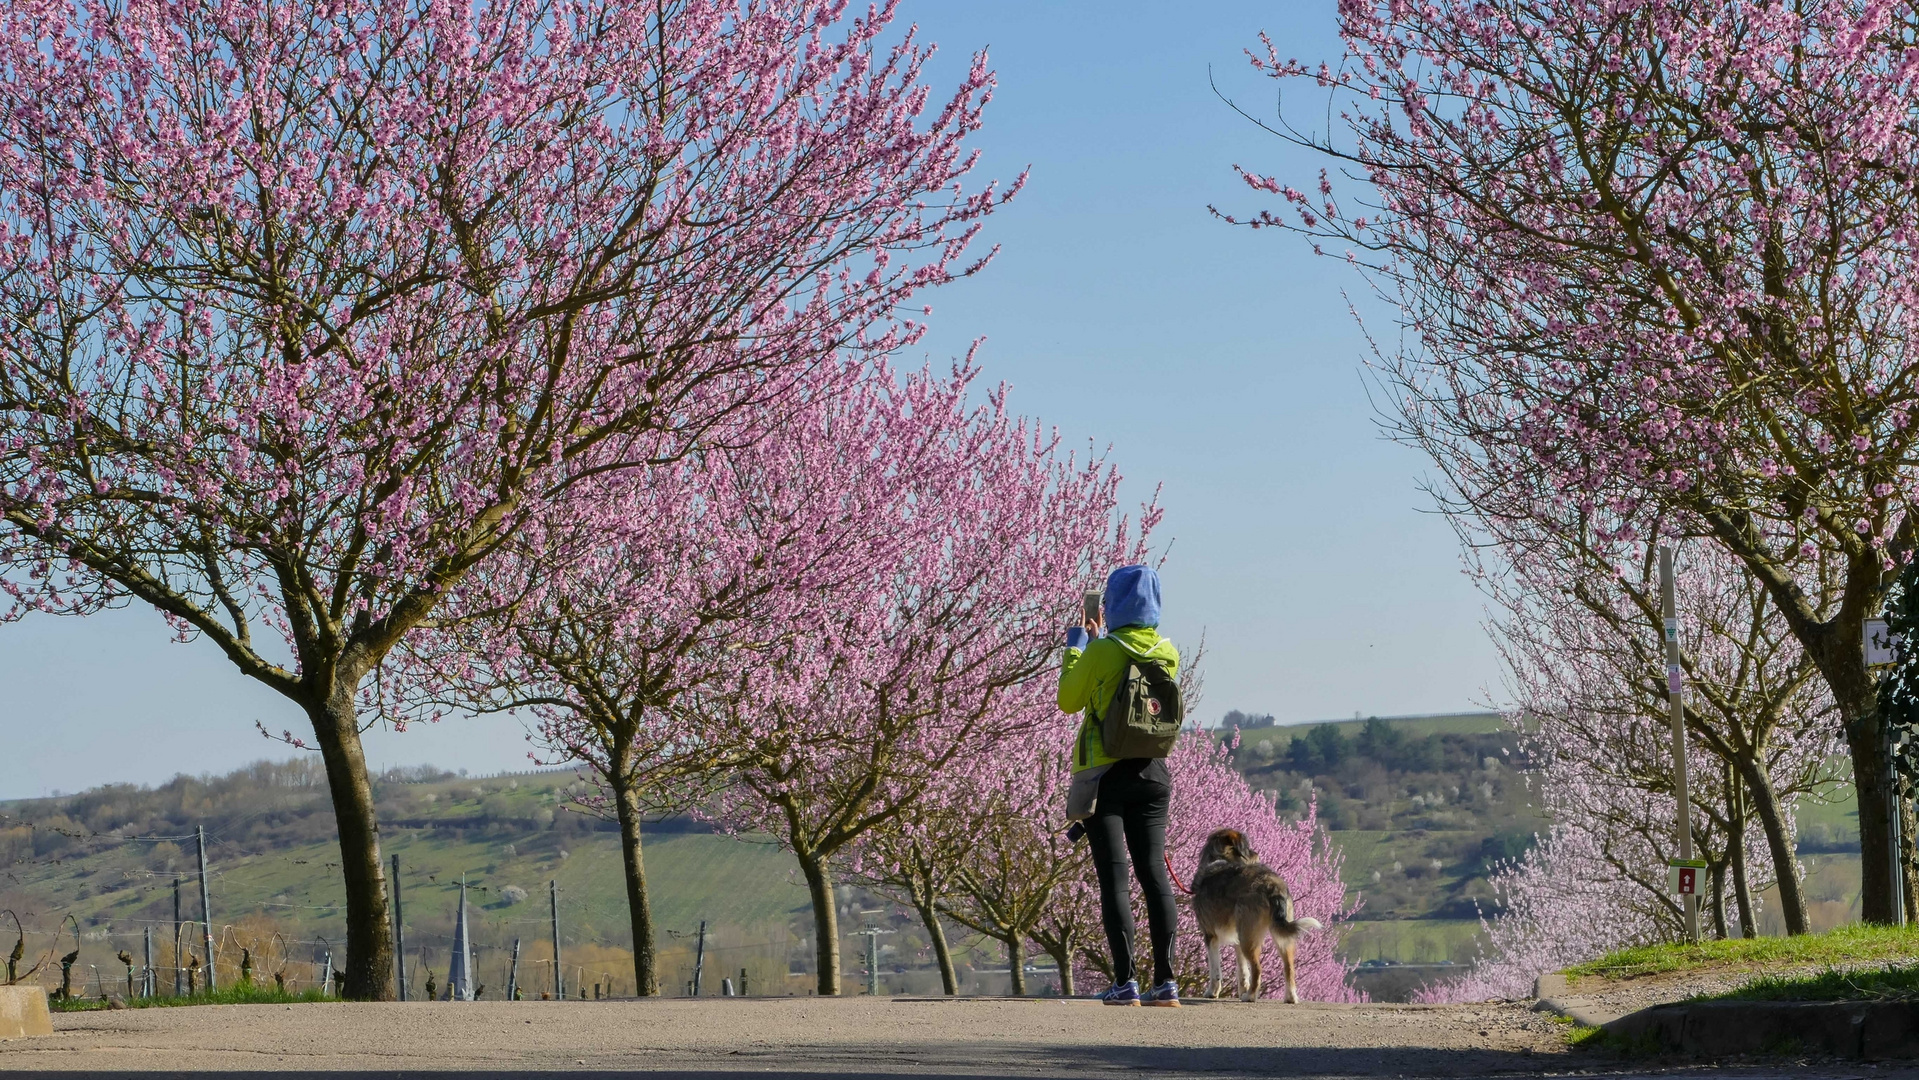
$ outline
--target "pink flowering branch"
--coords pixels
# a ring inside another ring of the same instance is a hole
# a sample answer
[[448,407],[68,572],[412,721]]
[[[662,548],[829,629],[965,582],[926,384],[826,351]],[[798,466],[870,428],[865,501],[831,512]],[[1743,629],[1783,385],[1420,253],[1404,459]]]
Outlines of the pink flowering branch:
[[[1338,132],[1304,133],[1279,119],[1270,130],[1330,157],[1343,172],[1297,186],[1247,170],[1247,183],[1285,203],[1242,221],[1303,233],[1318,250],[1350,258],[1399,312],[1402,346],[1380,358],[1398,432],[1440,465],[1440,502],[1449,511],[1497,520],[1518,504],[1556,501],[1563,511],[1631,527],[1658,519],[1668,534],[1709,537],[1761,585],[1830,692],[1843,724],[1861,805],[1865,919],[1884,922],[1893,910],[1886,826],[1889,794],[1876,685],[1863,663],[1862,627],[1919,538],[1919,440],[1913,260],[1919,237],[1919,132],[1909,120],[1919,96],[1919,67],[1894,6],[1826,0],[1790,5],[1747,0],[1539,3],[1534,0],[1358,0],[1339,9],[1346,54],[1336,66],[1282,60],[1270,44],[1251,59],[1256,69],[1337,99]],[[1640,531],[1614,538],[1648,543],[1662,537]]]

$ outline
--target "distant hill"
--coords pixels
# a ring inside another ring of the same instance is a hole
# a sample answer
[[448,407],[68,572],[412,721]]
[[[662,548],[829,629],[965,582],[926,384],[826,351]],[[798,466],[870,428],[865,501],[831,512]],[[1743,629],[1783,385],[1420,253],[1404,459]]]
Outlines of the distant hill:
[[[223,973],[236,978],[241,945],[253,951],[262,977],[284,963],[295,978],[312,979],[311,964],[344,941],[345,927],[332,810],[317,762],[261,763],[219,778],[181,778],[152,789],[117,784],[66,797],[0,803],[0,907],[20,913],[32,952],[44,955],[60,925],[87,941],[82,963],[117,971],[116,950],[143,955],[145,930],[153,929],[162,967],[171,965],[174,882],[180,879],[186,918],[200,917],[194,827],[206,826],[213,910]],[[466,875],[481,978],[502,987],[514,938],[522,939],[522,979],[536,993],[551,973],[549,882],[558,882],[564,961],[575,977],[631,980],[630,941],[617,838],[613,824],[566,808],[579,781],[570,769],[480,779],[423,768],[391,771],[375,780],[385,854],[400,856],[403,909],[416,997],[429,967],[443,974],[461,875]],[[661,946],[690,969],[698,924],[708,922],[708,972],[763,967],[761,987],[787,989],[788,956],[809,918],[806,891],[790,858],[770,842],[716,835],[695,820],[671,819],[650,827],[645,850]],[[120,837],[177,837],[171,840],[124,841]]]

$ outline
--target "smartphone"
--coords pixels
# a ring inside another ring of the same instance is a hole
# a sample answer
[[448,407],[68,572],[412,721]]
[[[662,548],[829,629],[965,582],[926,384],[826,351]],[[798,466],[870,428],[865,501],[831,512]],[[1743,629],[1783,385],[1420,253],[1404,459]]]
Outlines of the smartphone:
[[1084,625],[1091,627],[1100,623],[1102,593],[1095,591],[1085,591],[1083,595],[1083,607]]

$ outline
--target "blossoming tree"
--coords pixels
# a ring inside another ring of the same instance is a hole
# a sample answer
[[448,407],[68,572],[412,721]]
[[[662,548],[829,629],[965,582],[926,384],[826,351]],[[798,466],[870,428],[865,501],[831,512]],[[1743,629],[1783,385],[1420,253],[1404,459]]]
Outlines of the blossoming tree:
[[838,994],[840,957],[833,889],[834,860],[862,835],[912,810],[960,758],[983,755],[1045,722],[1036,681],[1050,675],[1061,621],[1083,588],[1137,555],[1159,512],[1146,506],[1136,532],[1116,511],[1118,474],[1097,459],[1079,462],[1006,410],[1000,393],[950,429],[941,449],[953,468],[926,469],[914,488],[911,517],[895,523],[899,542],[891,558],[874,562],[860,575],[814,595],[809,613],[741,670],[723,692],[706,695],[701,740],[736,751],[713,803],[714,812],[731,827],[771,833],[797,857],[812,897],[819,993]]
[[[1448,506],[1497,517],[1508,499],[1549,498],[1631,522],[1650,504],[1679,532],[1711,538],[1761,583],[1825,683],[1842,719],[1860,805],[1864,918],[1878,923],[1893,916],[1887,760],[1875,682],[1862,656],[1863,626],[1919,538],[1919,460],[1912,262],[1919,236],[1919,139],[1909,22],[1899,5],[1832,0],[1785,4],[1753,0],[1433,0],[1352,0],[1339,6],[1346,56],[1337,67],[1283,60],[1271,46],[1253,62],[1291,85],[1316,83],[1342,99],[1342,132],[1306,134],[1280,121],[1272,129],[1345,163],[1353,192],[1322,173],[1316,194],[1249,172],[1246,179],[1291,204],[1251,222],[1299,230],[1362,266],[1403,319],[1403,346],[1381,362],[1403,434],[1437,461]],[[1829,564],[1839,588],[1823,595],[1813,577]]]
[[746,412],[707,435],[716,445],[656,467],[624,470],[594,483],[576,512],[530,523],[509,549],[447,597],[450,625],[421,634],[407,652],[426,697],[472,711],[525,709],[539,718],[539,738],[557,758],[583,763],[599,786],[580,808],[610,816],[619,824],[639,995],[659,992],[640,827],[648,809],[681,808],[736,755],[734,747],[701,739],[696,714],[701,698],[776,640],[802,629],[816,595],[894,561],[931,473],[966,467],[947,452],[968,421],[964,400],[975,373],[965,366],[943,380],[924,373],[901,381],[884,366],[846,365],[787,402]]
[[969,270],[963,250],[999,195],[959,189],[991,79],[981,59],[934,110],[913,36],[886,39],[892,7],[849,21],[839,0],[495,2],[62,0],[0,11],[0,463],[0,583],[21,611],[82,613],[129,600],[154,606],[182,637],[201,637],[302,711],[325,762],[339,830],[348,924],[345,993],[360,999],[390,995],[391,946],[376,822],[360,741],[367,692],[389,651],[525,521],[560,511],[575,483],[628,461],[627,438],[649,436],[639,453],[669,455],[743,403],[775,399],[838,350],[890,349],[918,332],[892,315],[914,292]]
[[[1601,545],[1588,533],[1543,529],[1535,519],[1495,525],[1505,539],[1497,554],[1504,567],[1480,564],[1479,581],[1494,603],[1493,631],[1527,728],[1520,733],[1535,766],[1551,776],[1554,760],[1608,789],[1607,802],[1628,793],[1659,808],[1621,812],[1634,819],[1664,815],[1668,835],[1674,818],[1670,725],[1656,552],[1648,545]],[[1696,541],[1680,548],[1676,595],[1682,663],[1688,685],[1682,704],[1694,780],[1692,811],[1729,840],[1718,848],[1729,862],[1713,862],[1711,901],[1723,937],[1728,872],[1744,933],[1753,933],[1752,897],[1766,878],[1776,882],[1788,934],[1808,929],[1794,845],[1791,805],[1799,797],[1831,786],[1826,763],[1842,746],[1829,694],[1764,588],[1718,546]],[[1665,896],[1663,857],[1644,866],[1614,869]],[[1749,825],[1757,825],[1768,870],[1749,876],[1744,837]],[[1575,780],[1569,776],[1538,783],[1549,802]]]

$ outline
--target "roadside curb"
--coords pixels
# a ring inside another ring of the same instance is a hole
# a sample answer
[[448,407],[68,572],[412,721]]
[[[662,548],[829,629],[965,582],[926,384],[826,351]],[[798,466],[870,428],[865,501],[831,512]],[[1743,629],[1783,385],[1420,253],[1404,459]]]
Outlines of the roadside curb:
[[1600,1025],[1612,1037],[1647,1048],[1702,1055],[1774,1053],[1810,1053],[1865,1060],[1919,1057],[1919,1002],[1803,1002],[1713,1001],[1652,1006]]
[[1551,1013],[1565,1018],[1585,1027],[1602,1027],[1620,1018],[1622,1014],[1604,1008],[1592,1000],[1571,995],[1568,979],[1561,973],[1549,973],[1538,977],[1535,982],[1533,1011]]

